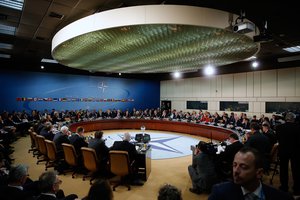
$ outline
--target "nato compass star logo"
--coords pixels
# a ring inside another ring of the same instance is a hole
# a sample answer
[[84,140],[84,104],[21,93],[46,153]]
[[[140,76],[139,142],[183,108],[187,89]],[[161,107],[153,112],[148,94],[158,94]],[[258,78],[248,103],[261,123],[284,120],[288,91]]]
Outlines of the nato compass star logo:
[[[161,132],[156,132],[154,133],[146,133],[150,135],[151,139],[152,140],[148,143],[151,147],[151,159],[167,159],[188,156],[192,154],[191,147],[191,145],[196,145],[199,141],[199,139],[187,136],[167,133]],[[106,146],[111,147],[115,141],[122,141],[123,139],[123,133],[117,133],[113,134],[110,134],[106,139]],[[135,142],[135,135],[138,133],[137,132],[131,133],[130,132],[132,142]]]
[[170,152],[182,154],[182,152],[180,150],[176,149],[173,147],[165,143],[169,143],[167,142],[175,140],[182,137],[180,136],[174,136],[172,137],[161,137],[151,138],[151,140],[150,144],[152,148],[153,149],[165,151]]
[[98,83],[98,88],[103,91],[101,92],[104,93],[105,89],[109,87],[106,85],[105,84],[103,81]]

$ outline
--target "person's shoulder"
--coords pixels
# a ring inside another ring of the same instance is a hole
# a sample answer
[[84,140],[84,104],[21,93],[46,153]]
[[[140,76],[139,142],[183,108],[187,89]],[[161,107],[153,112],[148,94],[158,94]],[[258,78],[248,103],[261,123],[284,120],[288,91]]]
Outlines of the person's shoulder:
[[225,182],[222,182],[214,185],[213,187],[216,188],[222,189],[231,188],[235,188],[236,186],[233,182],[229,181]]
[[263,189],[263,190],[267,198],[267,199],[271,199],[278,200],[276,199],[280,200],[278,199],[292,200],[293,198],[289,193],[285,192],[268,185],[264,184],[262,185]]
[[224,182],[216,184],[212,187],[212,191],[208,199],[211,200],[221,199],[224,200],[230,199],[231,200],[241,199],[242,195],[242,192],[240,186],[237,185],[230,181],[226,182]]

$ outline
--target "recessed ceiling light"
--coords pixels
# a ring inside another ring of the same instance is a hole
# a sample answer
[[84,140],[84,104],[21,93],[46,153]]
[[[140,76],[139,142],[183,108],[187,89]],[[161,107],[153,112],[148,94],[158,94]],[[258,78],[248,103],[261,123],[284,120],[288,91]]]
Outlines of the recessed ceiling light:
[[209,65],[205,67],[204,70],[204,74],[208,76],[215,74],[215,67],[214,67],[210,65]]
[[253,68],[257,68],[259,64],[257,61],[253,61],[255,62],[252,62],[252,66]]
[[174,72],[173,75],[174,78],[180,78],[181,77],[181,73],[179,72]]

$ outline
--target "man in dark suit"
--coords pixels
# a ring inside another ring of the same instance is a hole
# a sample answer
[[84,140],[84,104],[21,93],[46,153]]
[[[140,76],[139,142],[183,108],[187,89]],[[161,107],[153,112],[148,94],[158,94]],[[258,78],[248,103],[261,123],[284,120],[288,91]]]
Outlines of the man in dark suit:
[[77,198],[78,198],[78,196],[74,194],[71,194],[65,197],[64,192],[60,189],[60,185],[62,182],[54,171],[49,171],[42,173],[39,178],[38,183],[41,194],[35,199],[38,200],[58,200],[56,199],[65,200],[73,200]]
[[2,186],[0,189],[0,199],[3,200],[19,200],[23,199],[26,200],[33,199],[33,197],[30,192],[25,191],[23,187],[26,182],[28,175],[28,166],[21,164],[11,168],[9,172],[8,185]]
[[268,158],[270,154],[271,150],[271,145],[269,140],[265,135],[260,132],[260,127],[258,123],[253,122],[250,126],[251,132],[246,134],[247,140],[245,143],[245,146],[251,147],[256,149],[260,152],[264,159],[264,169],[267,170],[268,170],[269,166],[269,162]]
[[94,138],[89,140],[88,147],[91,148],[95,149],[95,151],[100,161],[102,166],[104,166],[106,165],[108,161],[109,149],[105,144],[105,142],[102,138],[103,136],[103,132],[101,131],[96,131],[94,135]]
[[233,164],[233,182],[226,182],[214,185],[211,193],[208,200],[234,200],[253,199],[276,200],[291,200],[294,198],[287,193],[286,193],[264,184],[260,181],[263,175],[263,159],[260,153],[256,149],[249,147],[245,147],[240,149],[235,156]]
[[81,155],[81,147],[87,147],[88,145],[88,144],[85,140],[83,135],[84,133],[84,128],[82,127],[78,127],[75,134],[73,134],[69,137],[70,143],[71,144],[73,145],[76,151],[77,155]]
[[[137,159],[138,152],[137,151],[134,144],[130,143],[131,137],[129,133],[127,132],[125,133],[124,134],[123,141],[115,141],[113,145],[110,149],[111,150],[116,150],[127,151],[129,156],[130,163],[131,163]],[[132,180],[132,184],[137,185],[143,185],[143,183],[142,181],[138,179],[138,176],[136,167],[134,165],[134,171],[131,178]]]
[[280,182],[281,184],[280,189],[284,191],[288,191],[288,176],[289,163],[290,161],[293,180],[293,189],[294,195],[300,195],[300,155],[299,157],[300,137],[299,131],[300,129],[300,125],[295,122],[296,117],[295,114],[288,112],[285,117],[286,123],[279,125],[277,125],[276,130],[279,145],[279,149],[280,171]]
[[78,156],[78,163],[83,166],[83,159],[82,154],[81,147],[88,147],[88,143],[85,140],[83,135],[84,131],[84,128],[82,127],[78,127],[75,134],[73,134],[69,137],[70,143],[71,144],[73,145]]
[[65,143],[70,144],[69,136],[70,132],[68,127],[66,126],[62,126],[60,132],[56,133],[53,139],[54,142],[56,146],[57,154],[58,158],[64,158],[64,154],[63,150],[62,143]]
[[217,154],[216,161],[216,168],[218,175],[221,180],[225,179],[229,179],[232,178],[232,165],[234,158],[235,154],[244,146],[239,140],[239,138],[237,134],[235,133],[233,133],[229,136],[228,141],[231,144],[226,145],[225,150],[218,155]]
[[138,152],[137,151],[134,144],[130,143],[131,137],[129,133],[127,132],[125,133],[124,134],[123,141],[115,141],[113,145],[110,150],[118,150],[127,151],[129,156],[130,162],[134,162],[132,161],[136,160]]

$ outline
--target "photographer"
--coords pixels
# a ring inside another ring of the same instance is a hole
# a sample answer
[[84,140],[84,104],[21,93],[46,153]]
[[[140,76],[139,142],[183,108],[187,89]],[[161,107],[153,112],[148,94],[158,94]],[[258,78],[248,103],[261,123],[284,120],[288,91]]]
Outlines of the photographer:
[[215,168],[213,158],[214,156],[211,154],[209,144],[205,142],[201,141],[200,141],[197,146],[197,147],[194,152],[193,161],[192,165],[188,165],[188,171],[191,178],[193,187],[189,189],[192,193],[194,193],[199,194],[203,192],[209,192],[213,184],[216,183],[217,177],[215,170]]

